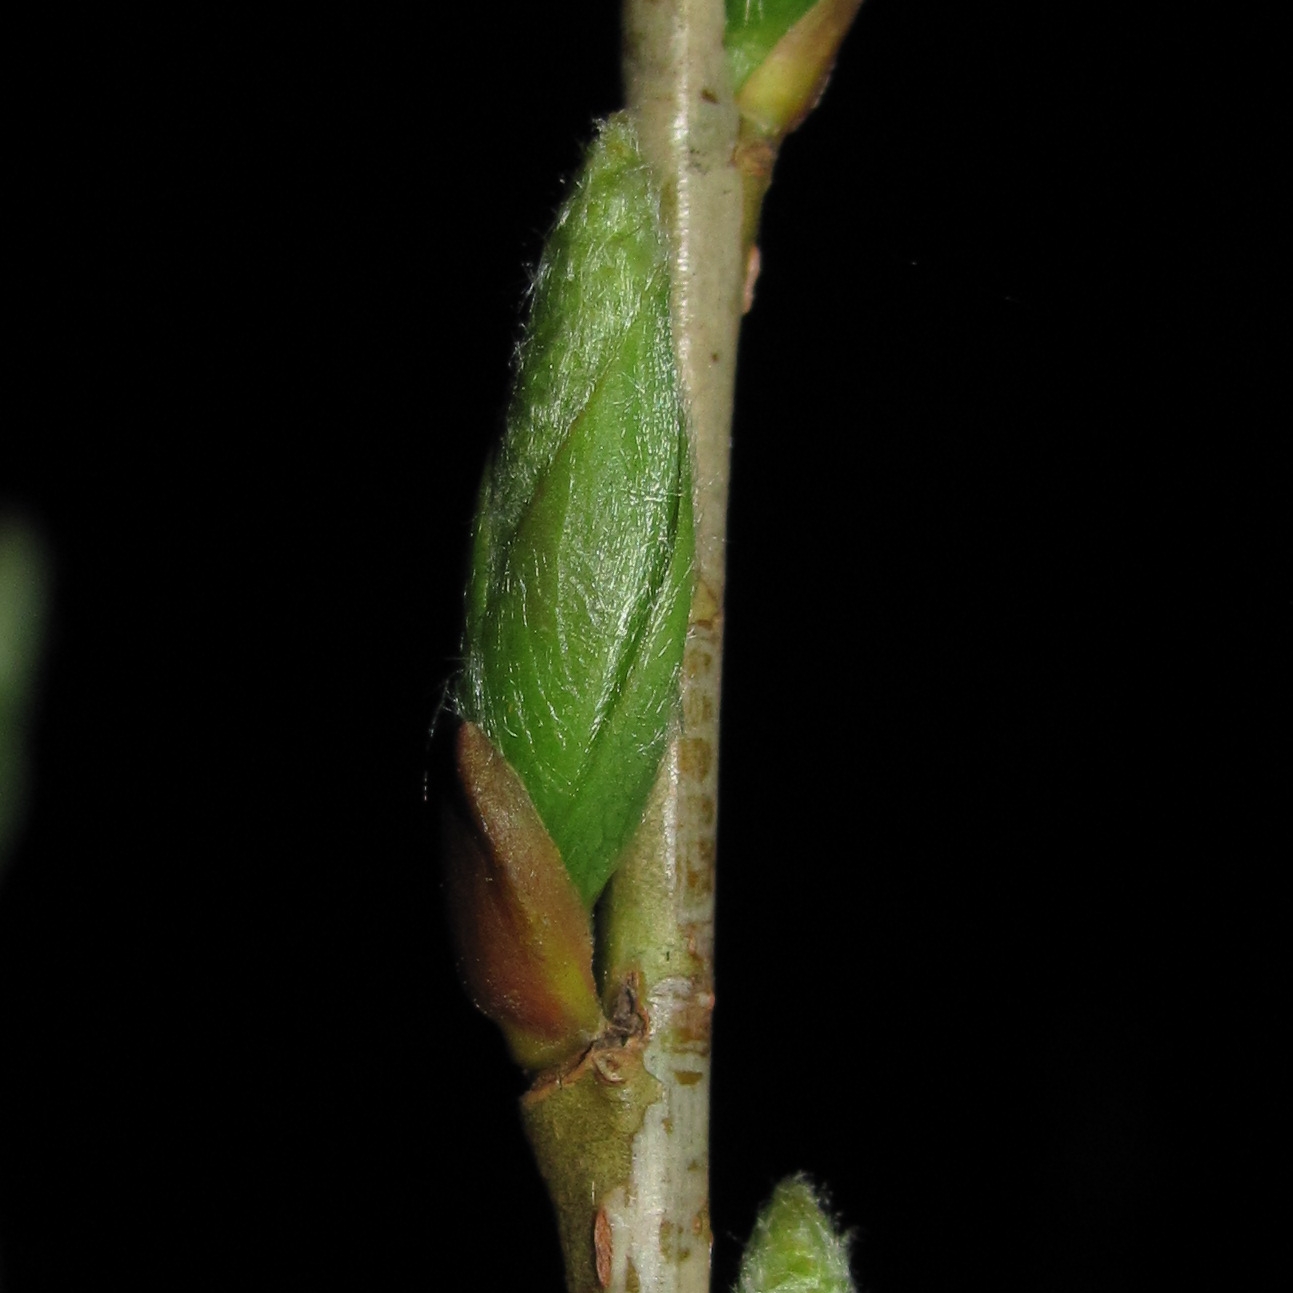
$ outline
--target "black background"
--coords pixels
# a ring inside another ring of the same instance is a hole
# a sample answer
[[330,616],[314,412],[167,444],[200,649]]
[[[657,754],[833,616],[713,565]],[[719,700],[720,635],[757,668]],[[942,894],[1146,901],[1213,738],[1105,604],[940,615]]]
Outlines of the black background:
[[[868,0],[819,112],[785,148],[763,226],[764,273],[742,339],[732,492],[714,1083],[712,1211],[718,1288],[728,1286],[757,1205],[780,1175],[803,1168],[830,1185],[868,1289],[1120,1290],[1181,1283],[1263,1285],[1262,1248],[1287,1219],[1263,1174],[1280,1163],[1273,1095],[1289,1088],[1277,1041],[1287,1030],[1274,800],[1285,788],[1289,569],[1274,393],[1271,172],[1257,141],[1275,98],[1260,55],[1271,35],[1229,15],[1141,17],[1064,6]],[[27,830],[0,888],[0,1277],[8,1293],[76,1287],[559,1288],[556,1242],[514,1113],[520,1081],[456,984],[444,932],[432,810],[422,802],[428,728],[457,645],[465,533],[481,461],[497,430],[526,272],[594,117],[619,106],[615,5],[578,2],[539,14],[235,16],[197,5],[157,18],[52,18],[21,44],[13,252],[23,335],[3,441],[0,498],[35,519],[50,548],[55,588]]]

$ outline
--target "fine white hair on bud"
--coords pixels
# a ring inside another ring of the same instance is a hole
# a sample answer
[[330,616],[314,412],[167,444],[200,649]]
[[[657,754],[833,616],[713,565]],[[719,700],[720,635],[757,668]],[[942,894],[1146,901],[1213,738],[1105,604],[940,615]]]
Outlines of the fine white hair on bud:
[[837,1230],[819,1194],[803,1174],[780,1181],[758,1218],[752,1235],[743,1255],[738,1282],[734,1293],[856,1293],[849,1266],[849,1236]]

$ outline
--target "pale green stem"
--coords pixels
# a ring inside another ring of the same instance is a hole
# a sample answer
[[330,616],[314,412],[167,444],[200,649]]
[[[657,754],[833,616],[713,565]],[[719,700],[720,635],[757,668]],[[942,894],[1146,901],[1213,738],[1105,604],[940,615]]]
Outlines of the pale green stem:
[[611,1209],[612,1289],[631,1288],[626,1272],[631,1261],[642,1287],[666,1293],[703,1293],[709,1285],[708,1112],[719,712],[725,544],[733,385],[742,301],[741,178],[733,162],[738,126],[723,46],[723,0],[625,1],[625,92],[645,155],[656,173],[670,237],[674,338],[696,462],[696,587],[682,681],[682,731],[669,749],[654,803],[633,857],[616,878],[603,913],[611,983],[636,970],[649,1027],[644,1065],[661,1086],[634,1140],[632,1174],[623,1198]]

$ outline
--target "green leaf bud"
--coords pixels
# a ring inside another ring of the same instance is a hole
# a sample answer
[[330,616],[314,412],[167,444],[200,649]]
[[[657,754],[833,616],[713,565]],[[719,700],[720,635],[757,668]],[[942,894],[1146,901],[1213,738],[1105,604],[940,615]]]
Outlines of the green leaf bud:
[[810,1183],[801,1175],[782,1180],[759,1216],[743,1256],[735,1293],[856,1293],[849,1266],[849,1240],[837,1231]]
[[726,0],[724,43],[733,77],[733,88],[739,91],[753,70],[758,67],[785,33],[815,4],[817,0]]
[[656,192],[627,116],[617,115],[602,125],[545,246],[533,283],[504,439],[485,474],[475,524],[458,710],[481,728],[520,776],[585,905],[591,907],[640,821],[673,722],[692,585],[693,529],[690,460],[671,336],[667,249]]
[[742,117],[753,121],[765,136],[779,138],[792,131],[815,106],[829,77],[840,45],[860,6],[862,0],[727,0],[724,42]]
[[742,177],[743,196],[742,245],[748,268],[746,309],[750,306],[759,261],[754,252],[762,207],[781,142],[811,113],[824,92],[840,47],[861,4],[861,0],[726,0],[725,45],[741,120],[735,160]]

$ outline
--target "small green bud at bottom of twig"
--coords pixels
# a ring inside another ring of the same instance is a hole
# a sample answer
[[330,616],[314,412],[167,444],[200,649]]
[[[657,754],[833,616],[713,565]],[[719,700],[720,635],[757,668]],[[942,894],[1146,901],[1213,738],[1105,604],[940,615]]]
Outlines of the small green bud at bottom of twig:
[[815,1190],[803,1175],[780,1181],[758,1219],[742,1259],[739,1279],[734,1293],[857,1293],[849,1268],[849,1236],[838,1232]]

